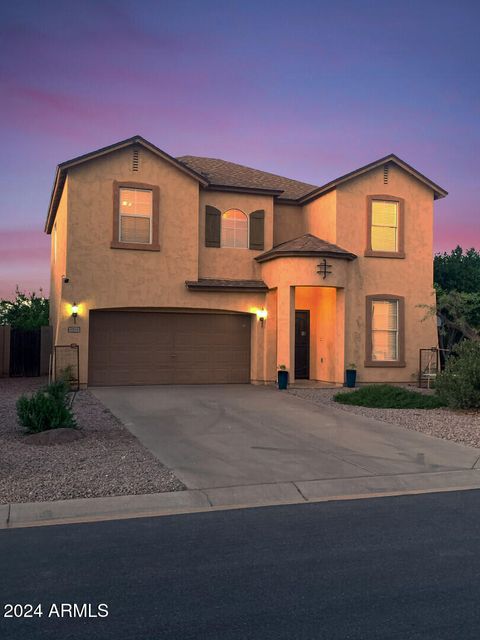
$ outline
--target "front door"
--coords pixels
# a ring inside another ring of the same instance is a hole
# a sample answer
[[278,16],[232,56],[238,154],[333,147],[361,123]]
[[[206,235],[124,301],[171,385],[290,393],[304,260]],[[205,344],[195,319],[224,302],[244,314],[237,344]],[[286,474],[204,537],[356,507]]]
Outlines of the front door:
[[295,379],[309,379],[310,342],[310,312],[307,310],[297,310],[295,313]]

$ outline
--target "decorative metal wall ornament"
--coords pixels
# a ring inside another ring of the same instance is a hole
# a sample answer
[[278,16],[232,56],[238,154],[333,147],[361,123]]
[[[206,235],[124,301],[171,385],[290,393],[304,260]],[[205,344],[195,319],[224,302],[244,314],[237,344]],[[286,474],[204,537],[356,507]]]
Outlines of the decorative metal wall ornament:
[[327,275],[329,275],[333,272],[329,269],[333,266],[331,264],[327,264],[325,257],[321,263],[317,265],[318,269],[317,273],[323,276],[323,279],[326,279]]

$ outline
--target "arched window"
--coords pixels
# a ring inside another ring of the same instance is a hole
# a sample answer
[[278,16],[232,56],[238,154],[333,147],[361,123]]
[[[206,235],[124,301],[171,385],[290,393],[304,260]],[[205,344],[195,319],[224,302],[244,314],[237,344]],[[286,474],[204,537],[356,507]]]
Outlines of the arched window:
[[230,209],[222,214],[221,229],[221,247],[242,248],[248,248],[248,220],[246,215],[241,211],[237,209]]

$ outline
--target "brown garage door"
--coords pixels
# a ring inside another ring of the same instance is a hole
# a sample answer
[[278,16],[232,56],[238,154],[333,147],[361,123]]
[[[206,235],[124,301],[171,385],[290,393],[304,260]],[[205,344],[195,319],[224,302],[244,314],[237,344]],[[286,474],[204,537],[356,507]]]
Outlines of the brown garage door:
[[179,313],[114,311],[91,311],[90,316],[89,339],[89,385],[96,385],[249,383],[250,379],[250,316],[237,314]]

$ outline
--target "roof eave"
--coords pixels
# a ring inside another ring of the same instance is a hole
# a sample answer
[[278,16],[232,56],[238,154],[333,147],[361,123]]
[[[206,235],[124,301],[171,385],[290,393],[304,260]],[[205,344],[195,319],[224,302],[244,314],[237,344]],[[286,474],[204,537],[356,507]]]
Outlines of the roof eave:
[[61,170],[59,166],[57,166],[53,188],[51,193],[47,217],[44,228],[45,233],[50,234],[53,227],[54,220],[65,182],[65,174]]
[[293,251],[269,252],[255,257],[255,260],[260,263],[279,258],[288,257],[326,257],[352,261],[358,257],[352,253],[342,253],[325,250],[311,251],[291,250]]
[[243,286],[239,284],[231,285],[233,284],[224,285],[216,283],[209,284],[196,281],[185,281],[186,288],[193,291],[211,291],[228,293],[226,292],[242,292],[265,293],[269,290],[265,283],[260,283],[257,285],[251,285]]
[[245,193],[259,195],[278,196],[283,193],[283,190],[269,189],[253,187],[247,187],[209,183],[208,185],[203,187],[207,190],[228,192]]

